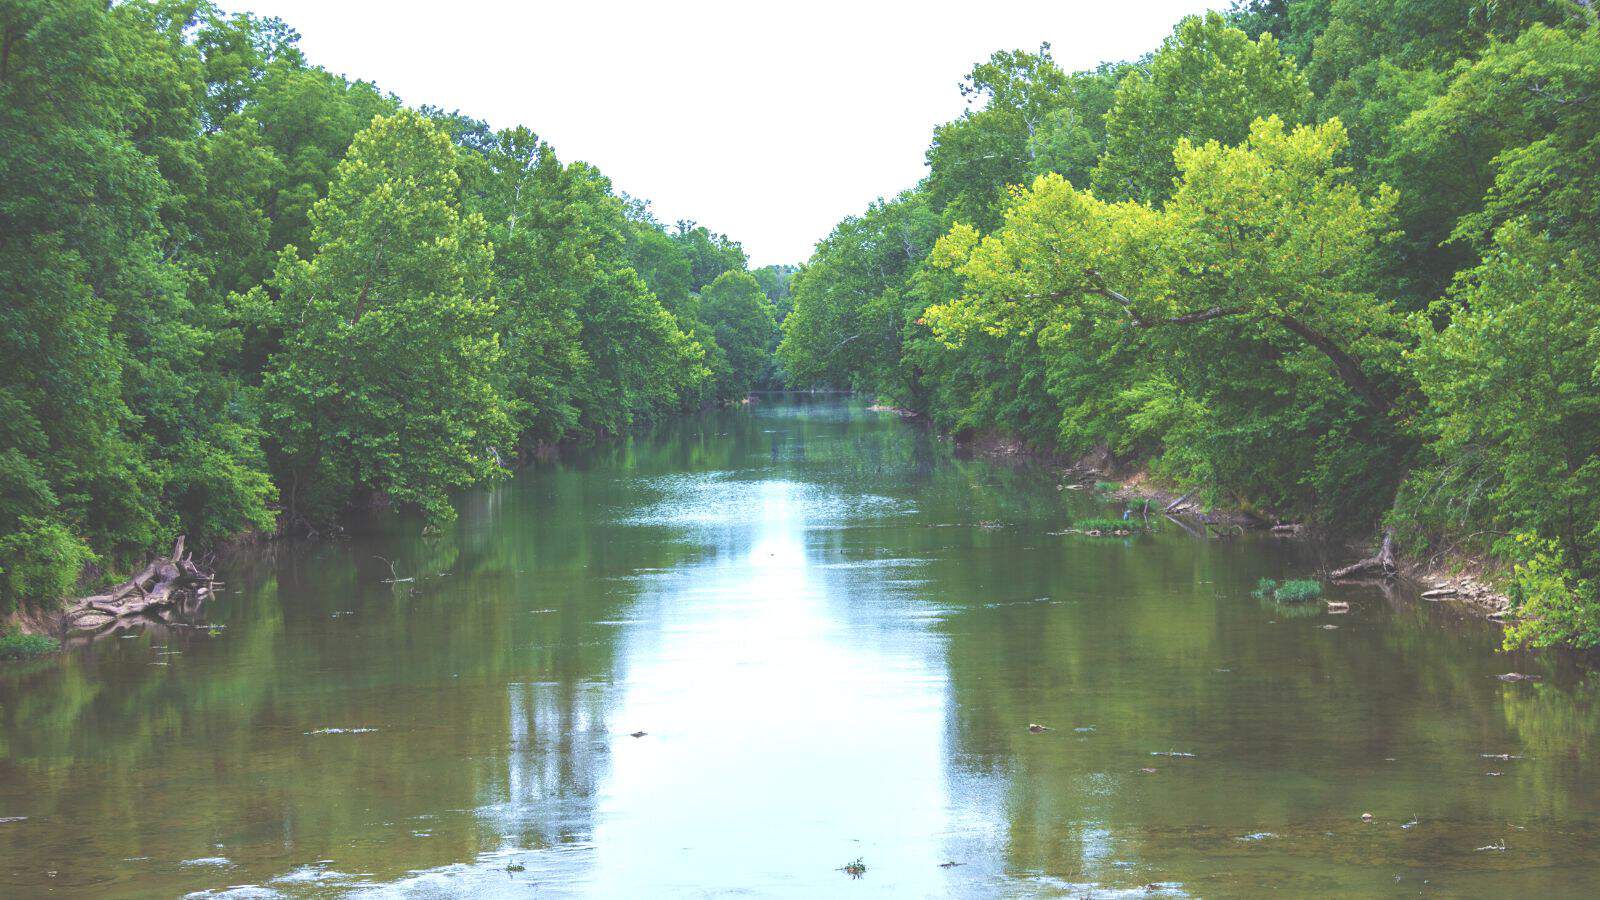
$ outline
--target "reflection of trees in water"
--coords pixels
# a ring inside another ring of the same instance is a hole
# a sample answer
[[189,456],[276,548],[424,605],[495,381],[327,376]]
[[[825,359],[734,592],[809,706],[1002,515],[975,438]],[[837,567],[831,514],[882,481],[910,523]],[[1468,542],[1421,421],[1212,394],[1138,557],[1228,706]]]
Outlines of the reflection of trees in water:
[[[946,620],[952,700],[952,783],[1005,781],[1006,849],[1014,872],[1045,871],[1070,879],[1086,873],[1089,846],[1113,842],[1120,860],[1170,860],[1212,828],[1223,852],[1237,850],[1227,833],[1296,828],[1316,834],[1368,807],[1443,824],[1426,838],[1350,851],[1409,865],[1473,841],[1475,827],[1588,816],[1594,810],[1594,796],[1581,788],[1597,726],[1585,683],[1576,691],[1546,683],[1501,685],[1488,676],[1509,666],[1541,666],[1537,660],[1495,657],[1486,629],[1453,636],[1424,621],[1366,618],[1360,606],[1384,601],[1352,590],[1354,616],[1278,617],[1248,596],[1255,579],[1307,570],[1309,549],[1261,542],[1203,543],[1171,536],[1142,541],[1095,542],[1067,537],[1055,545],[1001,529],[954,538],[946,556],[915,545],[908,552],[936,558],[925,570],[930,601],[956,610]],[[1555,859],[1555,830],[1518,834],[1531,853]],[[1483,760],[1482,752],[1519,752],[1545,760],[1534,764]],[[1043,722],[1058,729],[1046,735],[1028,734],[1027,722]],[[1166,749],[1197,753],[1195,759],[1150,756]],[[1328,850],[1307,847],[1287,851],[1307,859]],[[1483,773],[1502,768],[1512,788]]]
[[[601,779],[608,738],[599,689],[615,672],[617,628],[597,623],[623,615],[639,587],[618,573],[673,565],[688,551],[669,542],[632,540],[610,521],[608,506],[630,502],[627,486],[562,467],[467,500],[459,529],[423,539],[411,527],[321,544],[279,544],[227,561],[229,590],[209,613],[218,633],[194,632],[181,641],[119,640],[34,668],[0,673],[0,805],[52,824],[44,830],[0,832],[0,855],[8,861],[38,859],[28,839],[53,841],[49,866],[85,883],[140,868],[126,857],[152,857],[172,871],[152,889],[176,891],[206,877],[172,870],[178,859],[223,855],[240,864],[228,879],[269,878],[298,863],[333,858],[338,868],[389,878],[413,869],[462,861],[509,844],[541,847],[587,831],[593,787]],[[93,823],[94,842],[72,841],[65,828],[65,822]],[[410,582],[387,584],[392,572],[380,555]],[[540,684],[535,692],[506,686]]]

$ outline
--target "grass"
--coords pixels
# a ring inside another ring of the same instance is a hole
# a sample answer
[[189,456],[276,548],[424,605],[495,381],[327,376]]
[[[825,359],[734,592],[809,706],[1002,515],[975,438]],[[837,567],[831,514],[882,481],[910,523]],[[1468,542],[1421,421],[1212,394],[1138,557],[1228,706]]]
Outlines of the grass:
[[1262,578],[1252,594],[1259,599],[1268,599],[1283,603],[1302,603],[1319,599],[1323,594],[1323,586],[1319,581],[1311,579],[1294,579],[1280,583],[1270,578]]
[[1110,492],[1115,491],[1121,488],[1120,483],[1109,481],[1097,481],[1094,486],[1095,490],[1102,492]]
[[34,658],[56,652],[59,648],[59,642],[49,637],[40,635],[0,633],[0,660],[16,660]]
[[848,874],[853,879],[862,877],[867,869],[862,858],[858,858],[842,867],[842,871]]
[[1138,520],[1101,517],[1094,517],[1074,521],[1073,528],[1082,532],[1097,531],[1103,533],[1114,533],[1120,531],[1137,533],[1146,530],[1142,522]]

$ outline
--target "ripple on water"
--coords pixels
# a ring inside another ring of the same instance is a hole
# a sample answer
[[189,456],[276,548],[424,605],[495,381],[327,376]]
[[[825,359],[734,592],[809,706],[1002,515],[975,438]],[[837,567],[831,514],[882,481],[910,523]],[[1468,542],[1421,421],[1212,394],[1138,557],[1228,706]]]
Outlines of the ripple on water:
[[804,510],[804,527],[815,528],[851,520],[907,515],[916,511],[913,502],[867,493],[844,493],[817,484],[776,479],[744,479],[724,471],[687,475],[657,477],[644,480],[644,485],[662,498],[618,520],[620,524],[640,526],[661,526],[693,529],[751,524],[773,513],[792,520],[796,510]]

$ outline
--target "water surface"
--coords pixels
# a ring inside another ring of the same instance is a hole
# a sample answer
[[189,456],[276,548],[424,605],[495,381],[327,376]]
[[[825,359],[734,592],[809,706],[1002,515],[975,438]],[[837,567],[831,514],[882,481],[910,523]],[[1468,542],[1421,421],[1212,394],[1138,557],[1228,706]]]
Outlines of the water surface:
[[[11,896],[345,895],[442,896],[962,896],[1326,894],[1593,895],[1600,891],[1600,771],[1594,759],[1600,681],[1561,657],[1497,654],[1493,628],[1371,589],[1336,588],[1351,614],[1265,605],[1249,595],[1257,578],[1305,575],[1325,563],[1314,546],[1265,538],[1201,540],[1171,525],[1150,538],[1111,539],[1059,534],[1074,519],[1107,508],[1036,467],[962,459],[930,432],[855,402],[768,399],[527,470],[503,484],[462,497],[459,526],[435,539],[398,520],[381,536],[267,549],[230,562],[207,628],[155,630],[38,663],[0,667],[0,894]],[[1514,669],[1543,680],[1508,685],[1491,676]],[[858,881],[840,870],[857,858],[868,868]]]

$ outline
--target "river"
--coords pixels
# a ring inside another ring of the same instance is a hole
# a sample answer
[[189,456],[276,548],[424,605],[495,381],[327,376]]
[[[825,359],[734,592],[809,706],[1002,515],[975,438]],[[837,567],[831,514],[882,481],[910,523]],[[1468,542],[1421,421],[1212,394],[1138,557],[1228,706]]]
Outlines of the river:
[[[946,439],[855,400],[765,398],[533,467],[461,499],[458,525],[429,539],[409,520],[357,539],[269,546],[223,564],[226,587],[200,627],[151,630],[34,663],[0,665],[0,893],[9,896],[706,896],[1040,896],[1161,892],[1175,897],[1329,893],[1564,896],[1600,894],[1600,681],[1563,656],[1497,653],[1494,627],[1368,587],[1331,589],[1350,614],[1264,603],[1250,595],[1258,578],[1306,575],[1325,562],[1315,545],[1266,537],[1202,541],[1173,526],[1136,538],[1059,534],[1076,517],[1106,514],[1102,500],[1061,487],[1042,466],[963,459]],[[1492,676],[1514,669],[1541,679],[1507,684]]]

